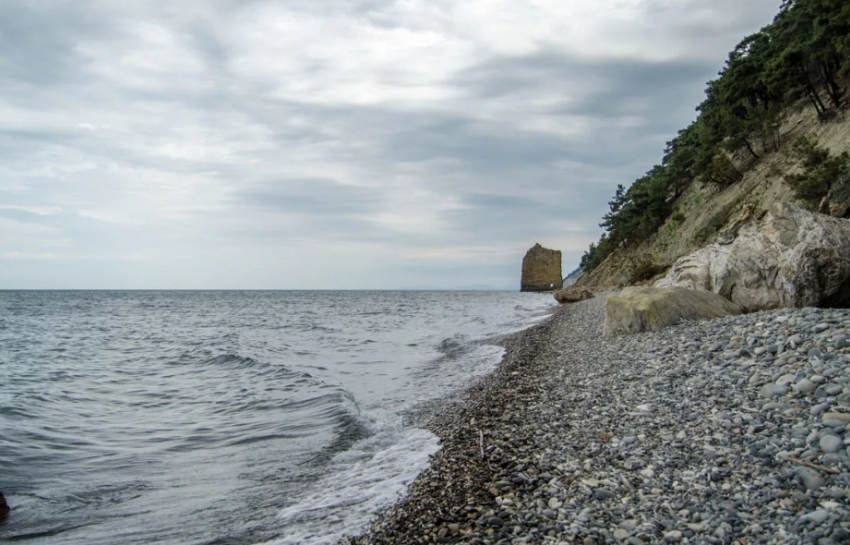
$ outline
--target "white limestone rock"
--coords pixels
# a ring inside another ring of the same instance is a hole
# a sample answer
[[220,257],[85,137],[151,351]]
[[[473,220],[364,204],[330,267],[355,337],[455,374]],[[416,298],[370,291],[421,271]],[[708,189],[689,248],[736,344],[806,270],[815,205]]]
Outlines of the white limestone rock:
[[710,245],[677,260],[665,277],[655,283],[656,287],[680,287],[711,291],[740,305],[745,312],[785,307],[824,306],[846,306],[850,301],[850,221],[809,212],[791,203],[778,203],[760,219],[754,219],[742,226],[735,237]]

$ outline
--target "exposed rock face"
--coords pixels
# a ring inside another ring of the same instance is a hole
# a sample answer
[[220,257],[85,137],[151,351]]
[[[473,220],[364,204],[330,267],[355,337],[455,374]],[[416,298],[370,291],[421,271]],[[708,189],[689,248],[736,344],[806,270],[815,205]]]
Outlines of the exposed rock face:
[[686,320],[711,319],[734,314],[741,314],[742,310],[738,305],[711,292],[700,290],[694,290],[678,287],[661,288],[647,287],[627,287],[618,295],[611,295],[607,297],[605,305],[605,335],[618,335],[659,329]]
[[589,299],[594,297],[594,295],[590,290],[572,287],[568,289],[558,290],[553,294],[555,299],[560,303],[574,303]]
[[712,291],[738,304],[747,312],[784,307],[825,306],[848,306],[850,302],[850,221],[809,212],[793,204],[783,202],[775,205],[760,219],[753,219],[741,226],[738,231],[677,261],[664,278],[655,283],[656,287],[676,286]]
[[561,252],[545,248],[536,243],[526,254],[523,260],[522,268],[521,291],[550,291],[562,287]]

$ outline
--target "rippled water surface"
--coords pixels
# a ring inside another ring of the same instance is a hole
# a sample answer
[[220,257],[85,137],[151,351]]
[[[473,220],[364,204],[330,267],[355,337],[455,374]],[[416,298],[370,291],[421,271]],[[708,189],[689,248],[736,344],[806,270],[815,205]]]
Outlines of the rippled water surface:
[[439,446],[427,431],[405,427],[402,416],[421,403],[460,389],[496,364],[502,351],[487,342],[539,320],[551,307],[551,296],[514,293],[458,292],[0,292],[0,486],[13,508],[9,520],[0,526],[0,539],[56,544],[168,543],[172,544],[333,543],[342,535],[359,530],[376,511],[398,497]]

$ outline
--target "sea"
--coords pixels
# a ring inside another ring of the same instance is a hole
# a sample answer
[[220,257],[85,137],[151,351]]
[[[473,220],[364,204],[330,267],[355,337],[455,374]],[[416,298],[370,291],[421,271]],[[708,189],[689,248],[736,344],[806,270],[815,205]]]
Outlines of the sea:
[[552,295],[510,292],[363,291],[0,291],[0,486],[13,510],[0,527],[0,542],[73,545],[124,544],[196,544],[247,545],[334,544],[342,537],[363,531],[380,510],[399,500],[439,447],[437,436],[415,426],[417,411],[454,395],[496,367],[504,351],[496,344],[503,335],[529,327],[553,312]]

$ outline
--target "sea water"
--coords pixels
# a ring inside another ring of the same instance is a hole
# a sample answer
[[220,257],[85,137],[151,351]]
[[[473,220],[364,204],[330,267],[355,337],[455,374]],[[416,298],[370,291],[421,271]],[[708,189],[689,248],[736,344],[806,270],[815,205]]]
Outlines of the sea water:
[[496,366],[503,351],[493,343],[502,335],[527,327],[551,312],[552,296],[506,292],[272,291],[195,292],[105,291],[0,291],[0,487],[14,509],[0,528],[0,539],[43,544],[332,544],[344,536],[362,531],[376,512],[399,499],[439,446],[436,436],[411,424],[417,407],[459,391]]

